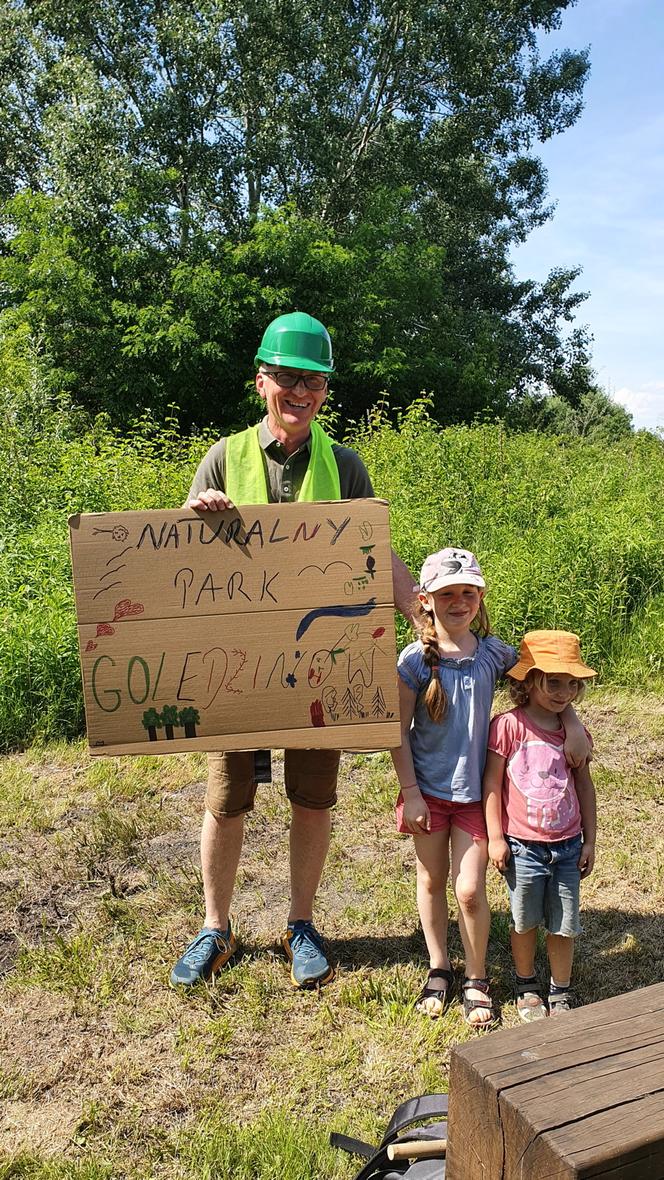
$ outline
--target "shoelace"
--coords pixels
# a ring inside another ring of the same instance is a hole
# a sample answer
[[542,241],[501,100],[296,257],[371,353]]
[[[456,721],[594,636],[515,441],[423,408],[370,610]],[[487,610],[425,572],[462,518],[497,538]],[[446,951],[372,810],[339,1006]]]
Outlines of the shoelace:
[[297,929],[294,933],[291,942],[291,947],[293,951],[303,955],[307,958],[313,958],[323,950],[321,937],[312,925],[307,925]]
[[209,940],[212,939],[217,947],[220,946],[218,940],[227,941],[224,937],[215,932],[201,932],[188,949],[184,957],[185,961],[188,965],[197,966],[204,962],[210,953]]

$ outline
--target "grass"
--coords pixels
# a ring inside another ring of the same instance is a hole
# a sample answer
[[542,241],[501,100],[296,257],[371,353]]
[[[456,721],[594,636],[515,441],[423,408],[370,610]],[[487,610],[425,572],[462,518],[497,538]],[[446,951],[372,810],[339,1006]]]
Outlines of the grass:
[[[477,1036],[463,1023],[458,995],[440,1022],[427,1021],[412,1010],[427,964],[415,906],[412,844],[393,830],[395,781],[388,755],[345,755],[331,852],[319,898],[319,916],[339,968],[336,981],[318,993],[295,993],[276,943],[287,908],[287,809],[278,783],[263,790],[249,826],[234,905],[242,944],[236,965],[208,986],[180,996],[166,986],[168,970],[199,922],[201,890],[197,856],[204,764],[200,756],[90,760],[80,743],[38,746],[0,759],[0,1179],[63,1180],[252,1178],[351,1180],[359,1164],[328,1146],[331,1129],[376,1141],[396,1104],[415,1093],[445,1090],[452,1045]],[[664,849],[660,801],[664,796],[664,710],[658,697],[600,688],[589,693],[582,709],[595,738],[600,837],[596,870],[583,888],[584,934],[579,943],[575,981],[585,1003],[662,980],[661,918],[664,907]],[[488,964],[504,1025],[514,1025],[507,903],[498,874],[488,874],[492,921]],[[450,936],[454,970],[462,971],[461,947],[454,921]]]

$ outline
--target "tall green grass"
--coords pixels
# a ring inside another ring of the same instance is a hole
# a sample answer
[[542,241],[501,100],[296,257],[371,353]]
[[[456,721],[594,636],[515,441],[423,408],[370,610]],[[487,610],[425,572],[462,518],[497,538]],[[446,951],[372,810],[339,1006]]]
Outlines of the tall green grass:
[[[488,602],[495,632],[516,644],[525,630],[538,626],[571,629],[581,634],[585,656],[606,681],[664,683],[662,660],[664,619],[664,441],[645,432],[609,447],[539,434],[509,434],[500,424],[438,429],[421,400],[394,426],[378,411],[346,440],[363,454],[378,494],[390,500],[393,544],[416,575],[426,553],[452,543],[475,550],[490,584]],[[183,502],[195,467],[212,438],[181,438],[174,420],[158,428],[147,418],[120,437],[101,417],[87,429],[68,407],[54,407],[24,396],[22,412],[0,386],[0,679],[0,749],[16,748],[35,740],[74,736],[82,731],[83,715],[66,518],[73,513],[173,507]]]
[[379,413],[356,433],[355,444],[370,468],[377,492],[390,500],[393,536],[399,552],[416,574],[426,553],[451,544],[475,550],[488,582],[488,604],[494,631],[515,644],[526,630],[541,627],[574,630],[582,637],[585,655],[606,679],[623,678],[629,683],[662,674],[662,661],[651,647],[661,635],[664,572],[664,441],[645,431],[611,446],[594,446],[576,438],[531,433],[511,435],[500,425],[439,429],[429,420],[425,401],[412,406],[395,430]]

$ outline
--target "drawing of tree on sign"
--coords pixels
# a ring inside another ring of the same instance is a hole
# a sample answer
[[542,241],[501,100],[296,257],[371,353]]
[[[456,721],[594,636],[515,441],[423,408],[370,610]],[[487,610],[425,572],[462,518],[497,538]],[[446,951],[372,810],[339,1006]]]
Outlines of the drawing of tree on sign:
[[372,698],[372,714],[377,717],[384,715],[386,711],[386,707],[384,695],[381,687],[378,687],[375,692]]
[[179,720],[178,724],[183,727],[187,738],[196,737],[196,724],[200,723],[200,715],[198,711],[191,707],[185,707],[179,713]]
[[180,725],[179,716],[179,711],[177,706],[169,705],[165,705],[161,715],[161,720],[165,730],[166,738],[171,741],[174,736],[173,727]]
[[144,712],[142,719],[142,725],[147,730],[150,742],[158,740],[157,729],[162,727],[162,720],[160,714],[153,708]]
[[342,698],[341,707],[343,712],[348,718],[365,716],[362,705],[363,688],[360,684],[354,689],[349,686],[345,691]]

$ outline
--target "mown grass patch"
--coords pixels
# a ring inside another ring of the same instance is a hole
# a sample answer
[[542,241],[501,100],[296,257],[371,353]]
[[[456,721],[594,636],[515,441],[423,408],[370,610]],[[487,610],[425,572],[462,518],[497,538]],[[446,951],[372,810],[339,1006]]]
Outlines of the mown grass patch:
[[[42,747],[0,760],[0,774],[20,772],[23,789],[7,806],[0,844],[0,1133],[0,1176],[151,1178],[313,1176],[350,1180],[358,1163],[328,1149],[330,1129],[376,1139],[396,1104],[416,1092],[446,1090],[451,1047],[477,1036],[463,1021],[459,992],[463,963],[452,897],[450,947],[456,982],[449,1008],[439,1022],[418,1015],[412,1006],[427,971],[426,951],[417,921],[412,843],[394,832],[396,781],[388,756],[345,756],[331,851],[317,911],[338,968],[337,979],[319,993],[294,992],[277,941],[287,906],[287,819],[277,758],[274,785],[261,788],[256,814],[250,818],[234,909],[242,944],[235,964],[208,986],[181,995],[167,986],[168,971],[200,920],[201,889],[197,855],[203,785],[199,758],[94,760],[78,747]],[[595,739],[600,832],[596,871],[582,888],[584,933],[579,942],[574,980],[584,1003],[614,995],[664,978],[661,920],[664,905],[659,784],[664,747],[664,718],[658,697],[603,689],[589,693],[581,709]],[[491,870],[487,879],[492,916],[488,966],[503,1025],[515,1025],[507,898],[501,878]],[[32,824],[22,798],[47,811],[55,794],[63,805],[45,826]],[[547,978],[542,944],[537,967],[544,983]]]

